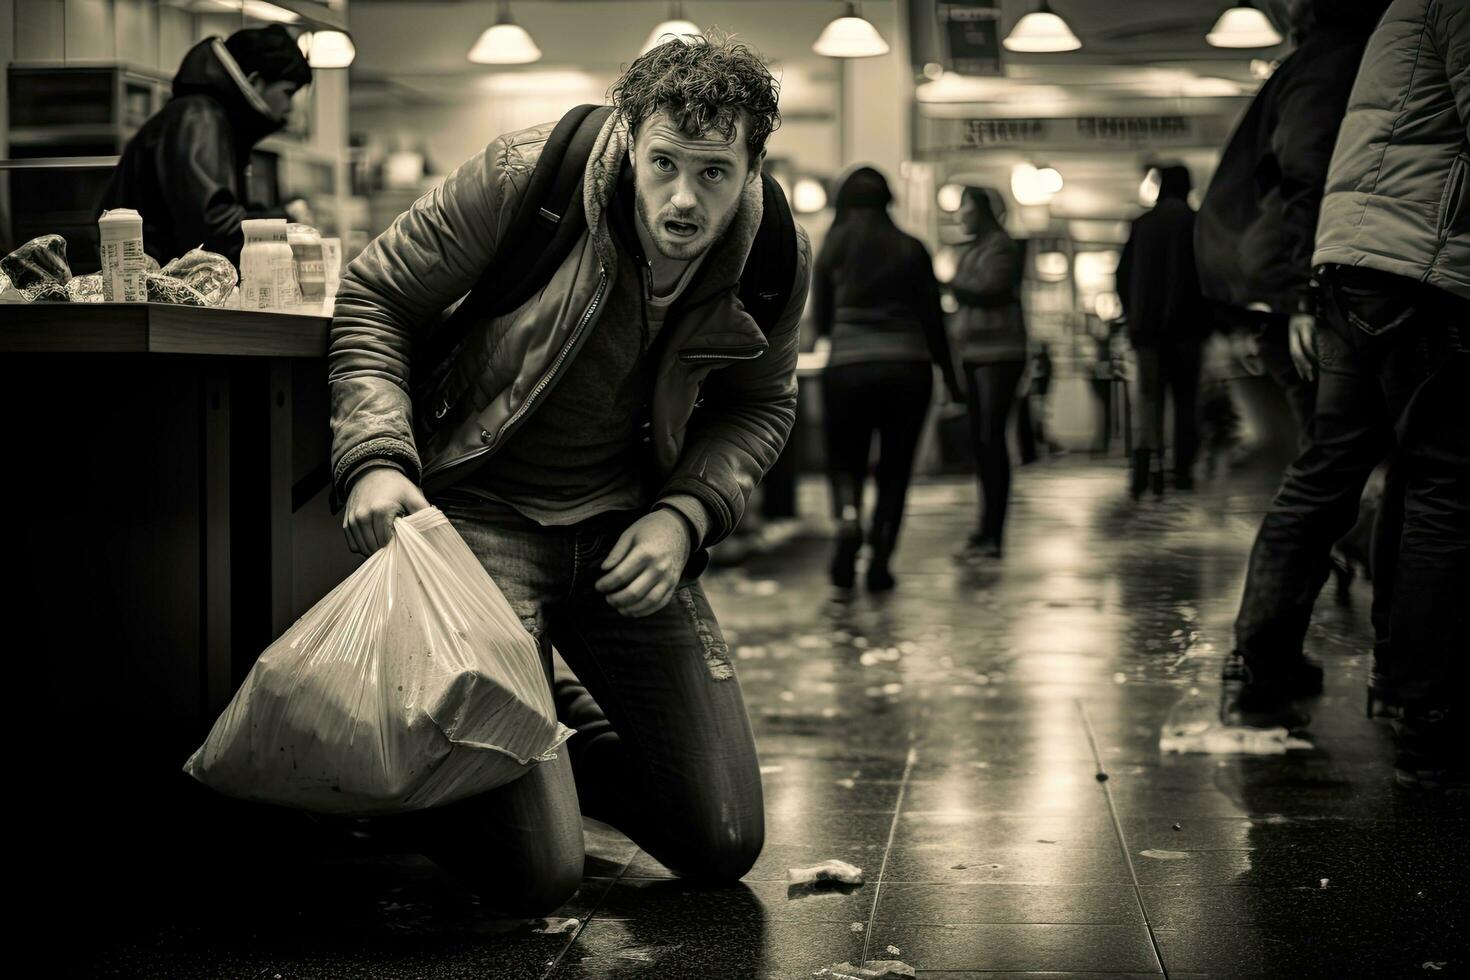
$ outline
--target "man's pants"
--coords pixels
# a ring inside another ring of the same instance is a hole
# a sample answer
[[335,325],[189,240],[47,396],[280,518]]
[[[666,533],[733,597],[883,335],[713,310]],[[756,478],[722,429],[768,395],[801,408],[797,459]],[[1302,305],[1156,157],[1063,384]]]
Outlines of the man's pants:
[[1174,438],[1173,457],[1175,477],[1186,478],[1191,474],[1199,443],[1199,425],[1198,412],[1202,357],[1200,344],[1180,344],[1157,346],[1139,346],[1135,351],[1137,367],[1137,403],[1138,423],[1135,449],[1162,453],[1164,448],[1164,401],[1166,388],[1174,404]]
[[1272,314],[1265,319],[1258,337],[1257,347],[1261,363],[1269,375],[1282,391],[1298,428],[1298,451],[1305,449],[1316,398],[1316,383],[1302,378],[1290,356],[1289,343],[1289,317]]
[[1320,378],[1308,445],[1289,469],[1260,529],[1250,559],[1245,591],[1236,625],[1236,642],[1257,683],[1272,686],[1301,654],[1313,603],[1330,570],[1329,549],[1356,522],[1362,489],[1373,468],[1397,445],[1394,477],[1402,492],[1402,517],[1393,587],[1375,590],[1375,637],[1393,690],[1404,702],[1448,702],[1462,699],[1470,589],[1470,358],[1465,343],[1470,303],[1408,279],[1359,269],[1338,270],[1328,276],[1324,318],[1318,332]]
[[761,781],[752,732],[727,645],[699,583],[683,584],[662,611],[638,620],[621,616],[593,586],[614,543],[638,513],[607,514],[568,528],[540,527],[510,512],[487,521],[485,511],[466,511],[436,500],[540,644],[550,680],[552,644],[586,687],[562,722],[578,730],[554,762],[543,763],[506,786],[447,807],[388,818],[409,841],[477,891],[486,907],[506,915],[542,915],[562,905],[582,883],[584,858],[582,813],[615,826],[666,867],[683,875],[734,882],[752,867],[764,843],[764,819]]

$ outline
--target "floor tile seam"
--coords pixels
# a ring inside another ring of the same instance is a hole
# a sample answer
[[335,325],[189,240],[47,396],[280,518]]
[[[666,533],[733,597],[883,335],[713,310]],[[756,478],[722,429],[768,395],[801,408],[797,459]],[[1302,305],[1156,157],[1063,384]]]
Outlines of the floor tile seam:
[[611,878],[600,877],[596,880],[608,882],[599,896],[593,903],[566,942],[556,954],[541,976],[541,980],[550,980],[559,968],[567,954],[597,917],[597,913],[619,882],[627,876],[627,872],[638,855],[645,852],[640,848],[624,862],[620,872]]
[[1106,765],[1099,750],[1090,717],[1084,702],[1079,698],[1075,703],[1094,754],[1096,762],[1098,780],[1109,810],[1117,843],[1124,856],[1135,900],[1143,919],[1143,924],[1160,971],[1167,979],[1168,969],[1144,900],[1131,852],[1109,781]]
[[893,817],[873,893],[873,897],[866,928],[863,935],[862,955],[860,963],[866,963],[869,957],[872,928],[878,912],[884,876],[896,837],[902,812],[902,804],[908,788],[908,782],[918,761],[917,729],[910,731],[908,737],[909,746],[902,781],[895,802]]

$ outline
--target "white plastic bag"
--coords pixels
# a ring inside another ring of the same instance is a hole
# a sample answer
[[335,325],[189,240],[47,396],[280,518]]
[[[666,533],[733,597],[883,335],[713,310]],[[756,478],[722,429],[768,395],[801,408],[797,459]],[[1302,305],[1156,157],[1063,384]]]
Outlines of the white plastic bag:
[[309,611],[263,653],[199,750],[186,762],[185,771],[217,791],[236,797],[325,813],[367,815],[417,810],[450,803],[511,782],[540,761],[548,761],[571,732],[558,723],[536,642],[443,513],[432,507],[396,521],[391,541]]

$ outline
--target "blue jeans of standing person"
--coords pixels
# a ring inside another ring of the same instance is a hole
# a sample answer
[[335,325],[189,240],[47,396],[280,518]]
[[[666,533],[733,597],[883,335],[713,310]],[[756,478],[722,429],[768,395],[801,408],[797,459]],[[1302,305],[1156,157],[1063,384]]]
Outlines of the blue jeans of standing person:
[[680,875],[733,883],[751,868],[763,847],[764,819],[761,780],[752,731],[726,642],[699,583],[683,582],[663,610],[638,620],[622,616],[592,586],[605,573],[600,567],[622,532],[641,514],[611,512],[570,527],[543,527],[493,503],[468,506],[452,491],[433,502],[443,510],[541,646],[550,684],[552,644],[576,674],[577,684],[556,683],[559,719],[577,731],[553,762],[542,763],[506,786],[446,807],[388,818],[408,841],[480,894],[483,906],[505,915],[534,916],[554,911],[573,895],[584,877],[583,814],[615,826],[656,859]]
[[1470,587],[1470,308],[1470,302],[1409,279],[1368,270],[1328,268],[1324,315],[1318,331],[1319,383],[1307,446],[1288,469],[1255,541],[1236,627],[1236,648],[1250,670],[1250,685],[1265,690],[1289,687],[1288,675],[1300,662],[1313,604],[1330,571],[1330,549],[1357,521],[1363,487],[1374,467],[1396,448],[1395,476],[1402,508],[1393,587],[1376,589],[1374,619],[1381,667],[1386,671],[1390,691],[1405,703],[1463,699]]

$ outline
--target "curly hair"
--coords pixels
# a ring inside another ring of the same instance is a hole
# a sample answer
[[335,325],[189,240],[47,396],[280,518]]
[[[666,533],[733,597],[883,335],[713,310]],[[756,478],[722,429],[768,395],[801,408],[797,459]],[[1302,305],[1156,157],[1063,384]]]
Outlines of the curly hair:
[[684,36],[664,42],[635,60],[609,90],[608,99],[633,131],[646,120],[663,110],[683,133],[695,138],[714,132],[728,141],[734,141],[741,112],[748,123],[746,143],[751,162],[761,154],[770,135],[779,125],[779,84],[757,55],[747,45],[735,42],[725,35],[713,32],[705,37]]

